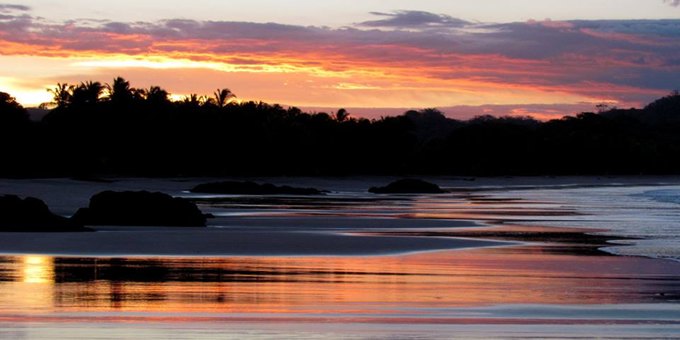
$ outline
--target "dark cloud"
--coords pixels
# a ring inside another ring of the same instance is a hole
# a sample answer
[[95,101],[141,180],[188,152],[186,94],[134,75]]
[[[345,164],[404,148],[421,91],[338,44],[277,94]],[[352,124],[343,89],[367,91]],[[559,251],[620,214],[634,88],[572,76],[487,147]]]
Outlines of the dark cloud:
[[[6,29],[13,30],[20,26],[23,28],[23,26],[31,24],[35,19],[25,12],[30,11],[30,7],[22,5],[10,4],[0,4],[0,29]],[[0,30],[0,35],[2,32]]]
[[588,21],[580,20],[570,21],[570,23],[580,29],[590,29],[602,32],[629,34],[641,36],[664,37],[669,37],[680,38],[680,20],[674,19],[662,20],[594,20]]
[[406,28],[410,29],[415,28],[444,27],[462,27],[470,24],[470,22],[450,16],[421,11],[397,11],[389,13],[375,12],[370,13],[377,16],[385,17],[385,19],[362,22],[358,25],[368,27],[395,28]]
[[108,22],[103,24],[102,28],[110,32],[121,34],[125,34],[133,32],[133,29],[131,25],[126,23],[114,22]]
[[0,2],[0,13],[4,13],[16,11],[30,11],[31,8],[27,6],[23,5],[11,4],[1,4]]

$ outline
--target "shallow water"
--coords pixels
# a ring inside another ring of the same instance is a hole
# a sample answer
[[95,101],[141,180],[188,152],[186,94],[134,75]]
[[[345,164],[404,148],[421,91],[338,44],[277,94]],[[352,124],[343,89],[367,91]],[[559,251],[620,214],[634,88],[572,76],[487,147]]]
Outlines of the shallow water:
[[[259,257],[256,252],[245,255],[188,257],[148,255],[111,257],[91,251],[70,256],[33,253],[0,257],[0,338],[35,339],[145,339],[298,338],[532,338],[673,338],[680,334],[680,262],[638,257],[614,256],[598,251],[593,245],[519,243],[472,249],[433,251],[430,243],[401,255],[363,245],[359,253],[334,253],[335,242],[304,248],[306,241],[364,232],[449,231],[471,226],[514,228],[540,228],[551,226],[601,229],[615,237],[638,236],[644,240],[628,240],[632,247],[606,247],[606,251],[660,257],[664,251],[676,257],[677,203],[671,199],[678,187],[632,183],[602,186],[544,183],[464,183],[454,180],[441,180],[444,186],[455,189],[450,194],[430,196],[386,196],[366,194],[362,188],[377,184],[374,180],[317,180],[319,185],[293,179],[282,184],[320,187],[334,192],[326,197],[267,197],[199,196],[185,192],[194,182],[128,180],[112,183],[113,189],[155,189],[196,199],[203,210],[216,215],[207,231],[212,235],[254,233],[285,244],[285,253]],[[0,189],[7,193],[30,194],[44,199],[61,214],[71,215],[91,194],[109,186],[63,180],[1,181]],[[133,231],[106,227],[104,233],[150,237],[164,230]]]
[[525,220],[528,224],[539,225],[601,229],[603,235],[611,235],[614,240],[618,237],[635,239],[615,242],[624,245],[601,248],[614,254],[668,259],[680,262],[680,186],[674,185],[652,186],[636,185],[628,186],[592,187],[560,189],[540,189],[521,191],[508,191],[494,194],[501,197],[521,197],[527,200],[550,201],[553,205],[580,213],[573,216],[560,217],[556,216],[538,221]]
[[[680,329],[680,310],[672,301],[680,302],[680,264],[641,258],[628,258],[604,255],[588,256],[561,253],[560,247],[522,246],[395,256],[360,257],[166,258],[65,258],[33,255],[0,258],[0,332],[15,338],[122,338],[143,336],[159,340],[176,331],[185,338],[210,338],[252,336],[353,337],[449,337],[450,331],[467,329],[467,336],[503,336],[500,325],[524,325],[518,335],[545,336],[549,326],[568,329],[570,325],[607,325],[613,332],[653,337]],[[495,334],[480,325],[495,326]],[[625,333],[626,327],[636,332]]]

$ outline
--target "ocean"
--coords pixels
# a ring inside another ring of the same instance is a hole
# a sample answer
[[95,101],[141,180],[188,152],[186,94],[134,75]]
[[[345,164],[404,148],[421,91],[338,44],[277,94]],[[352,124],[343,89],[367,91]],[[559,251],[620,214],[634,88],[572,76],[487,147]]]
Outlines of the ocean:
[[562,211],[567,210],[574,212],[574,216],[554,216],[549,220],[533,221],[528,217],[526,224],[565,227],[570,227],[601,230],[596,234],[611,236],[613,245],[600,249],[617,255],[640,256],[680,261],[680,186],[672,185],[634,185],[614,183],[601,186],[591,186],[555,188],[537,188],[525,190],[494,191],[490,194],[495,197],[510,197],[519,198],[525,201],[535,201],[542,202],[546,210]]

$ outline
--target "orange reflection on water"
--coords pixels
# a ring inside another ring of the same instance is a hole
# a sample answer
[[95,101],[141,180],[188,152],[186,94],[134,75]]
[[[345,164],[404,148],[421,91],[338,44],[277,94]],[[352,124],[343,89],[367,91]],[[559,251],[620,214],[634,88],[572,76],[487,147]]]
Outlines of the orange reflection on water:
[[51,256],[33,255],[29,255],[20,257],[22,274],[21,281],[27,283],[52,283],[54,279],[54,260]]
[[[130,311],[246,313],[267,313],[360,314],[413,312],[413,308],[430,308],[512,304],[592,304],[653,302],[661,296],[680,295],[679,277],[667,273],[680,273],[680,264],[639,258],[627,258],[602,255],[588,256],[560,253],[558,248],[523,246],[515,247],[416,254],[402,256],[368,257],[231,258],[225,259],[96,259],[60,258],[46,261],[23,257],[9,258],[2,262],[3,281],[0,285],[0,308],[24,311],[48,310],[69,311]],[[24,273],[44,277],[32,268],[39,264],[53,265],[43,273],[54,272],[48,289],[42,289],[39,299]]]
[[54,258],[49,256],[33,255],[1,258],[0,263],[0,308],[3,312],[20,311],[50,311],[54,306],[56,293],[54,289],[55,285],[55,267]]

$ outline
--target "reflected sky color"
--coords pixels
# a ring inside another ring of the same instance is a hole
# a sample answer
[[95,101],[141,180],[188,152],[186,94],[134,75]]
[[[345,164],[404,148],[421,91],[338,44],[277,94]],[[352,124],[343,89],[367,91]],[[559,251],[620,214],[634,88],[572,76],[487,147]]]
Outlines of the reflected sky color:
[[[461,179],[442,179],[444,188],[460,187],[452,193],[433,196],[374,197],[365,192],[368,182],[358,181],[314,179],[315,186],[348,191],[320,197],[225,197],[199,203],[207,211],[216,213],[217,225],[230,226],[236,239],[241,228],[263,232],[286,229],[304,239],[303,229],[316,233],[367,229],[426,232],[486,232],[491,239],[501,231],[527,235],[560,232],[580,235],[564,238],[517,238],[532,243],[382,256],[358,256],[318,255],[190,257],[82,255],[78,256],[0,256],[0,338],[92,338],[119,339],[143,337],[147,339],[246,338],[261,334],[281,338],[402,338],[407,337],[450,338],[452,333],[463,338],[506,338],[509,331],[518,338],[582,337],[637,338],[673,338],[680,326],[680,262],[630,256],[615,256],[596,250],[602,243],[585,240],[576,228],[554,228],[545,224],[589,228],[632,225],[629,230],[643,231],[664,221],[677,221],[677,207],[643,199],[639,194],[660,187],[634,186],[550,185],[528,189],[526,179],[503,179],[516,184],[498,188],[493,179],[480,179],[473,185],[487,190],[470,190]],[[44,192],[48,187],[59,211],[68,212],[81,203],[65,200],[61,195],[87,196],[99,185],[142,188],[161,187],[179,194],[189,183],[173,181],[86,183],[77,186],[66,180],[40,180],[15,184],[26,192]],[[441,220],[388,220],[405,214],[432,216]],[[474,229],[456,220],[471,218],[490,225]],[[319,219],[325,221],[324,228],[313,227]],[[241,219],[240,223],[228,223],[230,219]]]
[[557,246],[529,246],[384,257],[332,257],[189,259],[104,259],[32,257],[2,258],[0,292],[3,313],[33,314],[69,312],[100,313],[104,312],[177,313],[190,317],[192,313],[217,313],[237,318],[245,316],[267,318],[274,312],[280,318],[309,317],[325,318],[374,317],[450,317],[446,309],[515,304],[570,304],[575,305],[650,303],[656,302],[660,295],[674,296],[678,295],[677,275],[668,274],[680,265],[639,258],[570,255]]
[[0,3],[0,66],[4,71],[0,79],[0,90],[11,93],[25,105],[34,105],[51,100],[45,89],[59,82],[75,83],[90,79],[106,82],[119,75],[129,79],[135,87],[163,86],[178,97],[192,93],[211,94],[215,88],[228,87],[242,99],[257,100],[316,109],[353,107],[358,114],[396,113],[405,108],[440,107],[455,117],[484,113],[534,116],[548,118],[589,109],[602,102],[623,107],[639,106],[678,87],[680,44],[680,8],[662,0],[590,1],[586,4],[561,1],[495,0],[473,2],[411,1],[361,1],[348,6],[344,1],[307,2],[245,1],[144,2],[122,1],[93,5],[80,0],[63,3],[33,0],[18,4]]

